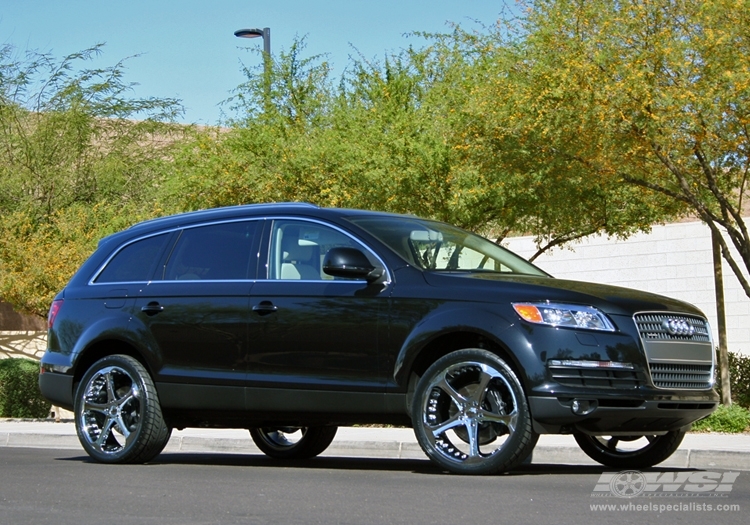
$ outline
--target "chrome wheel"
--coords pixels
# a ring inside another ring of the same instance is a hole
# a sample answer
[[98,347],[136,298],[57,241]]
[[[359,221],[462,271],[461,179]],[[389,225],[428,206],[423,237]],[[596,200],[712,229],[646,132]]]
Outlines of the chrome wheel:
[[510,469],[525,459],[530,453],[536,441],[531,425],[525,398],[518,379],[506,364],[495,355],[482,350],[462,350],[448,355],[438,361],[425,373],[417,387],[412,415],[417,438],[425,452],[441,466],[458,473],[491,473]]
[[109,454],[119,452],[124,449],[131,437],[139,428],[141,421],[141,391],[137,383],[128,372],[119,367],[111,366],[97,371],[85,386],[82,401],[83,406],[79,416],[79,425],[82,429],[83,436],[94,449],[102,453]]
[[94,364],[84,376],[78,388],[75,405],[76,429],[83,448],[96,460],[111,463],[144,462],[150,460],[161,452],[169,439],[170,431],[164,423],[154,386],[145,368],[136,360],[128,356],[114,355],[103,359]]
[[320,427],[264,427],[250,429],[251,437],[258,448],[267,455],[279,459],[304,459],[316,456],[323,452],[332,442],[337,431],[337,426],[322,426]]
[[603,436],[593,436],[581,433],[575,433],[574,437],[582,450],[592,459],[604,465],[616,468],[647,468],[662,462],[674,453],[681,443],[687,431],[681,430],[671,431],[661,435]]

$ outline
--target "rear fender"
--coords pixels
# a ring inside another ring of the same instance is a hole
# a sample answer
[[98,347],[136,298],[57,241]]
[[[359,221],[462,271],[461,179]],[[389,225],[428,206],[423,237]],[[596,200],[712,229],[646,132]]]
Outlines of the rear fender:
[[[105,344],[109,341],[115,341],[132,347],[141,359],[152,374],[161,368],[163,360],[160,349],[150,332],[137,318],[113,316],[100,319],[86,328],[80,335],[72,351],[71,359],[76,376],[82,375],[86,370],[78,370],[83,357],[93,348]],[[115,348],[111,353],[117,353]],[[106,350],[102,355],[106,355]]]

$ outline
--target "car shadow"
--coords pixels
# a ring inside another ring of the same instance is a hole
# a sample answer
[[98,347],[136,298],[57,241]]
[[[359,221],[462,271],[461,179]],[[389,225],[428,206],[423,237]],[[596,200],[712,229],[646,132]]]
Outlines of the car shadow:
[[[319,470],[349,470],[405,472],[427,475],[453,475],[426,459],[366,458],[361,457],[323,456],[301,460],[280,460],[257,454],[247,454],[204,452],[200,453],[188,452],[173,452],[161,454],[145,465],[107,465],[108,468],[128,468],[141,467],[146,468],[173,465],[208,466],[250,468],[291,468]],[[623,470],[599,465],[586,465],[539,463],[520,465],[512,471],[498,474],[502,476],[525,476],[587,474],[598,474]],[[690,472],[703,470],[694,468],[657,467],[642,470],[646,472]],[[99,464],[88,456],[57,457],[58,461],[70,461]]]

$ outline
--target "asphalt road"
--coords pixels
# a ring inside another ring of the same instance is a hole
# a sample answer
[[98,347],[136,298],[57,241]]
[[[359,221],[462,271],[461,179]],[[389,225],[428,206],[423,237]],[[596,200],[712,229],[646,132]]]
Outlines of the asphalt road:
[[[0,448],[0,525],[51,523],[56,525],[115,524],[327,524],[388,524],[499,523],[568,524],[677,523],[684,525],[709,523],[746,524],[750,515],[750,473],[741,471],[721,498],[710,492],[670,498],[620,498],[605,493],[606,498],[591,498],[601,474],[613,470],[594,466],[530,465],[510,474],[491,477],[462,477],[443,473],[426,460],[363,459],[326,457],[292,463],[281,463],[258,455],[173,453],[161,455],[150,465],[122,466],[96,464],[79,451],[17,448]],[[708,472],[680,469],[651,469],[652,475],[685,476]],[[706,505],[737,505],[740,509],[724,512],[706,511]],[[624,510],[593,511],[591,506],[602,504],[626,505]],[[667,510],[665,505],[682,506],[680,510]],[[720,469],[707,478],[728,472]]]

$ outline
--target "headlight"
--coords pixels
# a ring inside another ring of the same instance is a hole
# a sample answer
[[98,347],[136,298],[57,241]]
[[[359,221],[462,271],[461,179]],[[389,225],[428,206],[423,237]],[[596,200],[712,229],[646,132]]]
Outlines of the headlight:
[[596,308],[583,306],[547,303],[512,303],[513,307],[521,318],[531,323],[548,325],[558,327],[566,327],[605,331],[615,331],[615,327],[603,313]]

